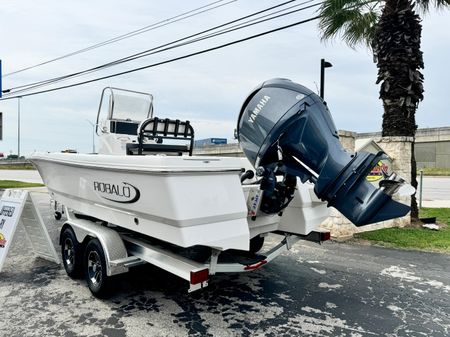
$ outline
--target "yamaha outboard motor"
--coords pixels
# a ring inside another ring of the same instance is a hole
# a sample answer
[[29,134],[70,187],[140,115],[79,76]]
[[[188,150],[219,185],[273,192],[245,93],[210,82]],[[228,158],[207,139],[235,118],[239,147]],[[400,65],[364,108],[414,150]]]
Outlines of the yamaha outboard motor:
[[[261,178],[261,188],[264,192],[260,210],[266,213],[278,213],[291,201],[296,184],[296,176],[303,182],[310,180],[315,184],[314,191],[318,197],[337,209],[356,225],[360,226],[406,215],[410,211],[409,207],[390,198],[405,181],[396,178],[395,172],[380,183],[380,188],[376,188],[366,180],[366,176],[378,162],[387,156],[382,152],[375,154],[363,152],[351,154],[344,150],[339,140],[337,131],[327,107],[321,98],[305,87],[285,79],[272,79],[261,84],[251,93],[244,103],[239,116],[237,129],[239,142],[245,154],[255,168],[257,173]],[[276,178],[283,175],[283,179]]]

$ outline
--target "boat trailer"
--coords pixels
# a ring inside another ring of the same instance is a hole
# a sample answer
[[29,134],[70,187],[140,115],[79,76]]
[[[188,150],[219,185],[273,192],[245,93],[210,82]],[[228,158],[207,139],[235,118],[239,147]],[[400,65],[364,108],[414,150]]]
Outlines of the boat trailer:
[[[70,277],[79,277],[83,272],[81,258],[82,254],[87,260],[85,272],[89,288],[95,296],[100,297],[107,295],[110,289],[110,277],[116,275],[128,272],[129,268],[148,263],[167,271],[189,282],[188,293],[207,287],[210,276],[220,273],[232,273],[253,271],[269,263],[279,255],[291,249],[294,244],[301,240],[313,241],[320,243],[330,239],[330,232],[312,232],[307,235],[303,235],[283,233],[274,233],[281,238],[280,242],[262,254],[251,252],[233,250],[229,251],[222,251],[212,248],[205,262],[200,262],[185,256],[186,250],[162,241],[143,237],[129,231],[125,231],[117,227],[109,227],[105,224],[88,217],[84,218],[65,207],[64,209],[67,219],[61,229],[60,242],[62,249],[73,250],[63,254],[63,264]],[[94,243],[99,241],[104,254],[99,254]],[[80,249],[85,251],[80,255]]]

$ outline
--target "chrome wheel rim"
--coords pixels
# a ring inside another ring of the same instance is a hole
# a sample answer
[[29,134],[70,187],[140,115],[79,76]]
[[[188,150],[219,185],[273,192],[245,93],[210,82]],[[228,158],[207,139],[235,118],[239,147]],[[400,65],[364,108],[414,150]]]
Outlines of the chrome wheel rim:
[[99,254],[95,251],[90,251],[88,257],[88,266],[87,270],[88,274],[88,277],[93,286],[98,286],[102,281],[102,269],[101,262]]
[[64,250],[63,248],[64,256],[64,260],[67,267],[72,268],[72,267],[74,263],[74,245],[71,239],[70,238],[66,238],[64,242]]

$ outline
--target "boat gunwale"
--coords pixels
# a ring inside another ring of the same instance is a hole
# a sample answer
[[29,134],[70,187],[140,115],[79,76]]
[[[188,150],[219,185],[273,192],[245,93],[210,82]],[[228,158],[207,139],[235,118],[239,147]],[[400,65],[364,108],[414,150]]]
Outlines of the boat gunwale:
[[[133,164],[132,168],[127,164],[92,162],[85,162],[73,161],[57,158],[53,158],[37,156],[30,158],[31,163],[36,162],[36,167],[39,161],[47,162],[56,164],[89,169],[126,172],[140,173],[167,174],[173,173],[174,174],[194,174],[198,173],[223,174],[235,172],[241,172],[242,169],[237,167],[233,168],[229,167],[228,168],[220,167],[213,167],[206,169],[201,167],[195,166],[192,167],[186,166],[176,168],[168,167],[161,167],[161,166],[153,168],[140,164]],[[205,162],[209,162],[209,159],[205,158]]]

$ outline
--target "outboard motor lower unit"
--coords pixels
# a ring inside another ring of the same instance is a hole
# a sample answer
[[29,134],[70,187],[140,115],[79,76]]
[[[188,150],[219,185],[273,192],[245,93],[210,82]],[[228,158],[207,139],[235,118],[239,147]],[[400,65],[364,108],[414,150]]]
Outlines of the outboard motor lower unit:
[[[360,226],[406,215],[410,209],[407,205],[394,201],[391,197],[404,182],[393,173],[380,183],[380,189],[374,186],[365,179],[377,162],[386,157],[383,151],[376,154],[364,152],[351,154],[344,150],[339,140],[337,131],[327,107],[322,99],[312,91],[303,86],[286,79],[273,79],[260,84],[244,102],[238,121],[238,139],[245,154],[255,168],[257,173],[261,178],[261,189],[264,190],[261,211],[268,213],[276,213],[281,211],[291,200],[296,183],[296,176],[303,182],[310,181],[315,184],[314,191],[318,197],[337,209],[356,225]],[[283,179],[276,178],[282,175]]]

